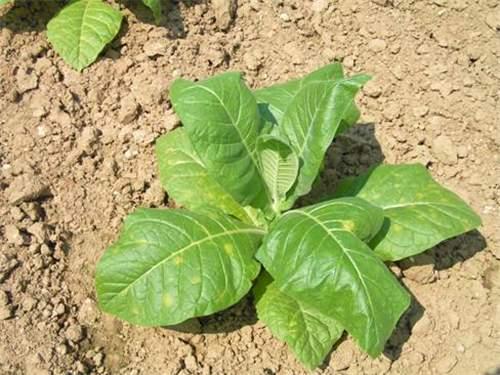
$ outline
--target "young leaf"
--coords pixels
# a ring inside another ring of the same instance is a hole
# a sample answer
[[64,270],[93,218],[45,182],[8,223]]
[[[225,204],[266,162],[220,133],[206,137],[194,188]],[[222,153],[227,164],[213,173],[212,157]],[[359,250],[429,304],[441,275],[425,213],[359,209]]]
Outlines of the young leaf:
[[338,63],[334,63],[321,68],[300,79],[291,80],[287,82],[256,90],[254,94],[264,114],[266,119],[275,124],[280,124],[284,113],[290,104],[301,89],[308,84],[314,82],[336,81],[344,78],[342,65]]
[[417,164],[411,165],[383,165],[375,167],[365,175],[343,181],[334,195],[339,196],[358,196],[383,209],[386,217],[383,228],[371,243],[377,255],[384,260],[394,261],[418,254],[447,239],[481,226],[481,220],[462,199],[433,180],[431,176],[424,166]]
[[274,136],[264,135],[259,138],[258,144],[262,173],[272,199],[274,208],[277,213],[280,209],[280,205],[285,198],[288,191],[292,188],[297,176],[299,166],[298,159],[294,152],[286,142]]
[[184,80],[176,80],[171,89],[171,99],[175,109],[181,120],[194,148],[210,174],[239,202],[244,206],[249,205],[260,208],[267,206],[270,202],[259,167],[257,147],[257,138],[261,128],[261,124],[255,99],[250,91],[243,82],[239,73],[226,73],[200,82],[194,83]]
[[363,85],[369,80],[368,76],[360,75],[351,78],[336,81],[314,82],[307,85],[298,93],[283,115],[281,126],[283,131],[288,138],[301,163],[301,167],[296,187],[288,201],[290,208],[298,197],[309,192],[313,183],[317,176],[326,151],[338,132],[344,118],[350,110],[356,94]]
[[108,4],[101,0],[74,0],[62,9],[47,25],[47,35],[48,39],[54,48],[69,65],[80,71],[95,61],[97,57],[107,44],[112,41],[117,34],[120,28],[122,18],[122,14]]
[[339,340],[344,330],[338,322],[329,316],[322,314],[297,300],[287,295],[278,288],[267,273],[262,273],[254,289],[258,318],[265,323],[276,337],[286,342],[301,363],[311,370],[322,364],[325,358],[331,350],[335,342]]
[[251,288],[253,279],[258,275],[260,266],[253,258],[257,246],[262,236],[263,231],[216,213],[204,214],[195,213],[185,210],[138,209],[127,218],[118,241],[107,250],[98,263],[96,273],[96,286],[98,299],[101,309],[132,323],[145,326],[174,325],[193,317],[208,315],[224,309],[240,300]]
[[150,8],[153,13],[155,20],[158,23],[160,21],[162,13],[162,7],[161,0],[142,0],[145,5],[149,8]]
[[159,168],[161,182],[168,194],[178,203],[193,211],[201,207],[211,206],[219,209],[248,223],[252,222],[250,218],[244,209],[213,177],[209,175],[204,164],[199,158],[192,146],[183,128],[179,128],[160,137],[156,143],[156,152]]
[[[283,115],[298,93],[309,83],[330,81],[334,82],[344,78],[344,74],[341,63],[334,63],[321,68],[300,79],[291,80],[291,81],[256,90],[254,93],[257,99],[260,112],[264,120],[271,124],[277,125],[281,124]],[[347,110],[336,134],[338,134],[356,123],[360,116],[360,112],[353,101],[350,108]]]
[[349,332],[366,352],[374,357],[381,353],[386,342],[403,312],[409,307],[410,297],[384,264],[362,240],[369,241],[379,230],[383,221],[383,211],[359,198],[342,198],[285,213],[275,224],[259,249],[256,256],[275,280],[276,285],[288,295],[328,316],[332,316],[336,320]]

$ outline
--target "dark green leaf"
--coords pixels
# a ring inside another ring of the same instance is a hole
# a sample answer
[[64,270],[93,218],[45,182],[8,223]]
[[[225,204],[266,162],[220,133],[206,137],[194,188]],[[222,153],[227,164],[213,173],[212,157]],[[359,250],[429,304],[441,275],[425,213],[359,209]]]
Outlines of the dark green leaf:
[[239,301],[251,288],[253,279],[258,275],[259,265],[254,259],[254,253],[263,234],[262,230],[241,223],[216,213],[198,214],[185,210],[138,209],[127,218],[118,241],[107,250],[98,263],[96,273],[96,286],[99,303],[103,310],[132,323],[147,326],[173,325],[194,317],[208,315],[226,308]]
[[263,208],[270,204],[270,200],[266,193],[265,184],[259,168],[257,145],[257,139],[261,129],[261,123],[255,99],[250,91],[243,82],[239,73],[226,73],[200,82],[194,83],[184,80],[176,80],[171,89],[171,99],[177,113],[180,117],[193,146],[210,175],[239,202],[244,206],[249,205],[259,208]]
[[335,196],[358,196],[383,209],[386,219],[383,227],[379,234],[373,239],[371,244],[374,248],[376,253],[384,260],[398,260],[421,253],[444,240],[476,228],[481,225],[480,217],[472,211],[470,207],[454,193],[446,189],[433,180],[431,176],[423,165],[415,164],[411,165],[382,165],[374,168],[366,174],[356,178],[342,181]]
[[384,264],[364,242],[370,240],[379,230],[383,221],[383,211],[359,198],[343,198],[322,203],[302,209],[289,211],[283,215],[271,229],[270,233],[265,236],[263,245],[258,250],[257,257],[274,279],[277,286],[287,294],[320,312],[337,320],[356,340],[362,348],[372,356],[380,354],[401,315],[409,307],[410,297]]
[[276,337],[286,342],[301,362],[309,369],[313,369],[321,364],[332,348],[335,342],[342,336],[343,328],[336,320],[317,311],[286,294],[276,287],[267,273],[263,273],[258,279],[254,292],[256,299],[256,307],[258,316],[270,329]]

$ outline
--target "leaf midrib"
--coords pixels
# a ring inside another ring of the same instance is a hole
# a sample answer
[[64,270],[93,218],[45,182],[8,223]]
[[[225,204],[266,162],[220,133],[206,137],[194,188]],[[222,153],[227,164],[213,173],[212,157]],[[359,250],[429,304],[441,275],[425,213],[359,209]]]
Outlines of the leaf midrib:
[[[355,271],[363,287],[363,293],[367,298],[372,317],[376,315],[374,309],[373,302],[370,295],[367,291],[367,287],[360,271],[346,249],[335,237],[332,232],[343,232],[352,234],[354,237],[354,234],[344,229],[331,229],[327,227],[320,221],[312,215],[304,211],[300,210],[292,211],[292,212],[304,215],[313,221],[321,227],[338,245],[351,264],[352,267]],[[377,338],[377,344],[379,343],[380,339],[378,328],[376,324],[369,324],[374,328],[375,334]],[[369,318],[371,322],[374,319]]]
[[[246,151],[249,156],[260,179],[263,184],[265,184],[259,165],[255,157],[254,152],[251,152],[247,144],[246,139],[242,135],[239,128],[236,125],[237,122],[234,120],[231,114],[222,100],[214,91],[207,87],[200,84],[195,86],[187,87],[186,90],[192,89],[194,87],[198,87],[204,90],[214,96],[218,101],[224,110],[226,114],[231,121],[232,126],[236,131]],[[240,101],[238,117],[238,122],[241,115],[242,108],[241,97],[241,91],[239,91]],[[264,189],[269,203],[273,199],[268,195],[267,189]]]
[[[123,289],[119,292],[114,295],[108,302],[108,304],[112,302],[116,297],[120,296],[128,291],[137,282],[145,277],[159,267],[170,260],[174,257],[184,253],[194,247],[198,246],[203,243],[220,237],[229,236],[236,234],[258,234],[262,235],[265,234],[265,231],[259,229],[245,228],[246,229],[231,230],[207,236],[200,240],[191,243],[186,246],[171,253],[165,258],[161,260],[145,272],[140,275]],[[165,223],[159,220],[154,220],[161,224]],[[145,243],[150,244],[150,240]]]

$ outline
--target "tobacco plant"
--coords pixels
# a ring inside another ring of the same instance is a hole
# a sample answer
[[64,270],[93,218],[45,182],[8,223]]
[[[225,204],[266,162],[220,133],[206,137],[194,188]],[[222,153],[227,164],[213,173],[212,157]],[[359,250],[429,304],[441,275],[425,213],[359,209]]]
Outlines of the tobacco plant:
[[[103,0],[70,0],[49,22],[47,26],[47,38],[57,53],[62,57],[64,61],[79,72],[94,62],[102,51],[116,36],[120,29],[123,16],[120,12]],[[161,0],[142,0],[143,4],[150,8],[156,20],[160,19],[162,10],[161,5]],[[0,0],[0,7],[12,6],[16,0]]]
[[118,240],[104,254],[97,265],[96,278],[97,295],[101,309],[133,324],[145,326],[167,326],[221,311],[241,300],[252,288],[258,316],[280,340],[285,341],[301,362],[310,369],[319,365],[346,330],[362,349],[374,358],[379,355],[401,316],[410,304],[410,295],[385,265],[385,261],[397,261],[420,253],[444,240],[479,227],[480,219],[458,196],[436,183],[424,166],[416,165],[377,165],[361,176],[344,180],[338,185],[333,198],[307,207],[297,207],[297,199],[309,192],[322,166],[324,155],[335,137],[358,120],[359,112],[354,103],[355,95],[370,78],[364,74],[345,78],[340,64],[331,64],[300,79],[251,92],[238,73],[227,73],[199,82],[177,79],[171,88],[171,100],[183,126],[159,138],[156,147],[161,183],[181,209],[138,209],[127,217]]

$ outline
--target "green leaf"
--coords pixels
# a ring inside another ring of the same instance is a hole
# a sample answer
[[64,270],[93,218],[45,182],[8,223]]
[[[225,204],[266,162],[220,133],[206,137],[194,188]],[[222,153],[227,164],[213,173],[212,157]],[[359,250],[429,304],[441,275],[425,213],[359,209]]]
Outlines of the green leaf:
[[455,194],[435,182],[424,166],[417,164],[410,165],[383,165],[375,167],[365,175],[343,181],[336,192],[335,196],[356,196],[362,198],[383,209],[386,219],[383,227],[379,234],[372,240],[371,244],[378,256],[384,260],[394,261],[418,254],[430,248],[447,239],[469,231],[481,225],[481,220],[464,201]]
[[334,63],[321,68],[300,79],[295,79],[287,82],[256,90],[254,93],[262,112],[267,120],[275,124],[280,124],[284,113],[290,104],[301,89],[308,84],[314,82],[336,81],[342,79],[344,75],[342,67],[340,63]]
[[149,8],[150,8],[153,13],[156,22],[158,23],[161,19],[162,13],[162,9],[161,0],[142,0],[145,5]]
[[239,73],[226,73],[200,82],[194,83],[179,79],[175,81],[171,89],[171,98],[175,109],[181,120],[195,150],[206,167],[209,174],[215,179],[239,202],[244,206],[249,205],[259,208],[267,207],[270,202],[259,167],[257,147],[257,139],[261,129],[261,124],[255,99],[250,91],[243,82]]
[[368,81],[370,77],[363,75],[336,81],[314,82],[307,85],[298,93],[283,115],[281,126],[301,162],[301,167],[296,187],[288,200],[290,208],[298,197],[309,192],[317,176],[326,151],[341,127],[343,119],[351,110],[355,96],[364,83]]
[[311,370],[322,364],[325,358],[331,350],[335,342],[339,340],[343,332],[342,326],[334,319],[315,310],[301,302],[287,295],[277,287],[267,273],[263,273],[258,279],[254,292],[256,299],[256,308],[259,319],[265,323],[276,337],[287,343],[301,363]]
[[122,17],[120,12],[101,0],[76,0],[71,2],[66,6],[48,23],[47,30],[48,39],[53,47],[70,66],[80,71],[95,61],[100,53],[108,43],[114,39],[120,28]]
[[248,223],[252,222],[250,218],[244,209],[213,177],[209,175],[205,166],[196,153],[183,128],[179,128],[160,137],[156,142],[156,152],[159,168],[161,183],[170,196],[178,203],[192,210],[208,206],[215,207]]
[[294,152],[286,142],[281,139],[274,136],[264,135],[259,138],[258,144],[262,173],[272,200],[275,211],[279,212],[281,204],[285,198],[287,193],[292,187],[296,179],[299,167],[298,159]]
[[[256,90],[254,93],[257,99],[261,114],[266,122],[276,125],[281,124],[283,115],[296,96],[307,84],[317,82],[324,82],[328,81],[333,82],[340,80],[344,78],[344,73],[341,64],[337,63],[333,63],[319,69],[300,79],[291,80],[287,82]],[[353,102],[344,117],[339,128],[339,132],[343,131],[356,123],[360,116],[360,113],[354,102]]]
[[326,315],[334,318],[350,333],[364,350],[373,357],[379,355],[401,315],[409,306],[410,296],[383,263],[363,241],[369,241],[379,230],[383,221],[383,211],[359,198],[342,198],[287,212],[273,225],[269,234],[265,236],[263,245],[259,249],[256,256],[275,280],[276,285],[287,294]]
[[253,279],[259,274],[259,264],[252,258],[263,234],[261,230],[212,212],[208,214],[198,214],[185,210],[138,209],[127,218],[118,241],[107,250],[98,263],[96,273],[96,286],[98,298],[101,309],[132,323],[145,326],[157,326],[177,324],[193,317],[204,316],[220,311],[236,303],[251,289]]

